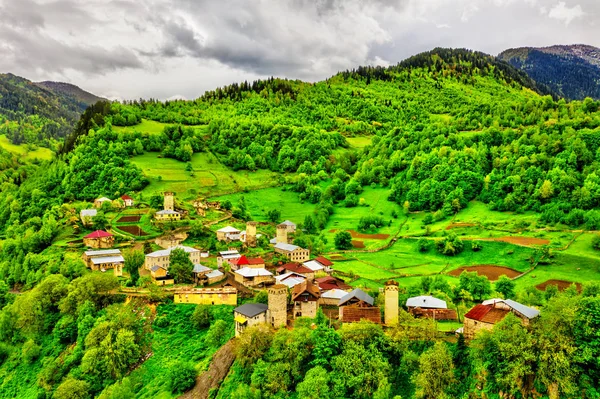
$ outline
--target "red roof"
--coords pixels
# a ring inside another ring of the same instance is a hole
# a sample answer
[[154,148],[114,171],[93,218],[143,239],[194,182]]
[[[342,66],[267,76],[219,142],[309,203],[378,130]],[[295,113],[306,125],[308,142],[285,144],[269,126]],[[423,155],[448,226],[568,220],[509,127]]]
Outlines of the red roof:
[[244,255],[243,254],[240,258],[239,257],[235,263],[235,264],[239,266],[244,265],[257,265],[264,264],[264,260],[261,258],[248,258]]
[[131,197],[127,195],[124,195],[120,198],[123,200],[133,200],[133,198],[131,198]]
[[321,264],[326,267],[332,266],[334,264],[331,261],[323,257],[317,257],[315,260]]
[[277,269],[280,270],[286,270],[292,272],[303,274],[307,273],[309,274],[314,272],[310,269],[298,263],[288,263]]
[[327,277],[322,277],[315,280],[321,289],[321,290],[326,291],[334,289],[349,290],[351,287],[342,280],[329,276],[325,276]]
[[111,237],[112,235],[113,234],[100,230],[98,230],[91,233],[84,237],[86,239],[94,239],[107,237]]

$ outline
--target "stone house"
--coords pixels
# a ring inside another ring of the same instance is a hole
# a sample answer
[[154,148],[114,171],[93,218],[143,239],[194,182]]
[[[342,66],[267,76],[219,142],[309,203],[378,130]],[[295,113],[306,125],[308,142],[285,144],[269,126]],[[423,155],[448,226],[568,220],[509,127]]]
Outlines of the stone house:
[[263,268],[253,268],[245,267],[234,272],[235,281],[249,287],[255,287],[257,286],[271,284],[275,282],[273,274],[267,270]]
[[118,277],[122,275],[124,264],[124,259],[119,249],[110,249],[108,250],[97,250],[85,251],[82,257],[83,260],[90,269],[104,271],[111,269],[113,270],[114,275]]
[[267,317],[268,309],[268,305],[256,303],[248,303],[234,309],[235,333],[236,338],[248,327],[262,323],[267,323],[268,319]]
[[294,318],[299,317],[309,317],[314,318],[316,315],[321,295],[320,289],[309,280],[305,280],[295,286],[292,290],[293,314]]
[[127,195],[124,195],[120,197],[122,199],[125,206],[127,207],[131,207],[134,205],[134,201],[133,198]]
[[431,296],[418,296],[416,297],[408,298],[406,302],[406,306],[409,312],[416,317],[422,317],[431,318],[435,320],[457,320],[458,317],[456,311],[452,309],[448,309],[445,301]]
[[289,233],[295,233],[296,231],[296,224],[288,220],[283,221],[285,222],[280,223],[277,227],[284,227],[287,231]]
[[167,269],[158,265],[156,265],[150,268],[151,276],[154,284],[163,286],[166,285],[170,285],[174,284],[174,280],[172,276],[169,275]]
[[524,305],[509,299],[491,299],[477,305],[468,312],[464,317],[464,323],[463,332],[466,339],[473,339],[478,331],[485,329],[490,330],[499,322],[505,318],[511,312],[521,319],[524,325],[528,325],[531,319],[539,316],[540,312],[536,309]]
[[217,240],[220,241],[230,242],[231,241],[239,241],[241,232],[240,230],[235,228],[231,226],[227,226],[225,227],[220,229],[216,231]]
[[355,289],[341,298],[338,305],[339,307],[339,320],[345,323],[354,322],[358,322],[362,320],[367,320],[377,324],[381,324],[381,312],[379,308],[374,305],[374,299],[363,291],[359,289]]
[[292,244],[283,243],[279,242],[279,243],[275,244],[274,249],[276,253],[279,253],[287,257],[290,261],[295,262],[303,262],[309,260],[310,256],[310,251],[308,250]]
[[114,244],[114,237],[112,234],[102,230],[97,230],[83,237],[83,242],[86,246],[97,249],[102,249],[111,248]]
[[181,213],[173,210],[162,210],[155,213],[155,219],[158,221],[176,221],[181,220]]
[[181,245],[166,249],[153,252],[145,256],[145,262],[144,266],[148,271],[154,266],[160,266],[168,270],[170,263],[170,256],[172,251],[176,249],[182,249],[188,254],[191,261],[194,265],[200,264],[200,255],[201,251],[195,248]]
[[106,197],[102,197],[97,199],[94,201],[94,207],[97,208],[101,208],[104,203],[107,202],[112,203],[112,200]]

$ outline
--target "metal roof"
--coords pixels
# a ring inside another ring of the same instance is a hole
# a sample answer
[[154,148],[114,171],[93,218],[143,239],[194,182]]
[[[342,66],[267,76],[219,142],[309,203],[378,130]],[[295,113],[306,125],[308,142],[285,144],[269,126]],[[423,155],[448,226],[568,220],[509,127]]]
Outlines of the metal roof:
[[186,246],[179,245],[177,246],[171,247],[167,249],[159,250],[146,255],[148,257],[153,257],[170,256],[171,252],[176,249],[183,249],[186,253],[201,252],[198,249]]
[[374,301],[374,299],[363,291],[359,289],[355,289],[340,299],[339,307],[340,306],[341,306],[353,298],[356,298],[367,303],[371,305],[373,305]]
[[83,253],[87,256],[99,256],[116,255],[120,255],[121,251],[118,249],[109,249],[105,250],[94,250],[86,251]]
[[267,270],[263,268],[253,268],[245,267],[243,268],[238,270],[234,272],[241,275],[244,277],[248,277],[267,276],[272,276],[273,274]]
[[415,307],[437,309],[447,309],[447,303],[440,299],[436,298],[432,296],[418,296],[416,297],[408,298],[406,302],[406,307]]
[[200,264],[196,264],[193,269],[193,273],[200,273],[212,271],[213,269],[209,267],[204,266]]
[[289,220],[286,220],[279,225],[282,225],[291,226],[296,227],[296,224],[295,224]]
[[83,217],[93,217],[97,216],[97,210],[95,209],[83,209],[85,210],[81,210],[80,215]]
[[304,262],[303,265],[307,268],[313,271],[323,270],[324,268],[322,264],[315,260],[309,260],[311,261]]
[[347,292],[340,289],[331,289],[333,290],[324,291],[321,296],[322,298],[329,299],[340,299],[347,295]]
[[535,309],[519,303],[513,300],[507,299],[494,298],[494,299],[487,300],[482,303],[484,305],[488,305],[498,303],[503,303],[512,309],[516,311],[525,317],[529,319],[535,318],[540,314],[539,310]]
[[284,243],[277,243],[275,246],[276,249],[280,249],[286,251],[293,251],[300,248],[301,247],[292,244]]
[[102,197],[95,200],[97,201],[104,202],[108,201],[112,201],[112,200],[106,197]]
[[217,231],[217,232],[228,233],[240,233],[240,230],[235,228],[231,226],[227,226],[218,230]]
[[278,284],[283,284],[290,288],[291,288],[305,281],[305,277],[299,274],[292,272],[288,272],[290,273],[283,274],[275,277],[275,280],[276,278]]
[[160,268],[167,270],[164,267],[157,265],[153,266],[149,269],[153,272],[155,272],[160,269],[162,269]]
[[206,277],[209,278],[213,278],[223,276],[223,273],[221,271],[217,270],[213,270],[212,272],[206,274]]
[[180,214],[179,212],[172,210],[162,210],[155,213],[161,215],[170,214]]
[[115,263],[124,263],[124,259],[123,256],[118,255],[120,256],[112,256],[102,257],[92,258],[91,261],[94,264]]
[[267,311],[269,307],[265,304],[257,303],[248,303],[234,309],[234,312],[239,313],[247,317],[254,317],[258,315]]
[[229,250],[227,251],[221,251],[220,250],[219,255],[223,256],[228,255],[239,255],[239,252],[236,250]]

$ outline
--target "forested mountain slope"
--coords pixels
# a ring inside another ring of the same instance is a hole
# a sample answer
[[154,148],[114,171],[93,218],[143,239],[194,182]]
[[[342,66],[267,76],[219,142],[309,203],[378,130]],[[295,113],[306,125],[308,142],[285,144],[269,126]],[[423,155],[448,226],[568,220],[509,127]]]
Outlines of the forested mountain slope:
[[542,48],[534,48],[526,47],[506,50],[500,54],[499,58],[524,71],[538,83],[546,85],[559,94],[569,99],[583,100],[586,96],[600,100],[600,49],[592,46],[582,45],[573,45],[571,46],[554,46]]
[[29,143],[48,146],[52,140],[61,140],[69,134],[78,120],[82,112],[91,104],[99,100],[99,98],[72,85],[62,83],[50,82],[35,83],[12,74],[0,74],[0,134],[5,134],[13,144]]

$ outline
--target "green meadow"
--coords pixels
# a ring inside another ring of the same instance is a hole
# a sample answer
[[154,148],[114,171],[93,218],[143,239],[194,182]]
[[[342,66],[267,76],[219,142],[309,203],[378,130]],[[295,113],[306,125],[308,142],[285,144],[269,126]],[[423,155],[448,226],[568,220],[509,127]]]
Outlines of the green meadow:
[[123,127],[117,126],[113,126],[113,130],[117,132],[124,132],[129,133],[138,132],[151,134],[160,134],[166,126],[169,126],[169,124],[159,122],[145,119],[142,119],[142,122],[136,125],[132,126]]
[[44,160],[48,160],[52,159],[53,153],[50,149],[42,147],[33,147],[36,149],[29,149],[27,145],[16,145],[11,143],[5,135],[0,135],[0,147],[1,147],[27,161],[35,159]]

